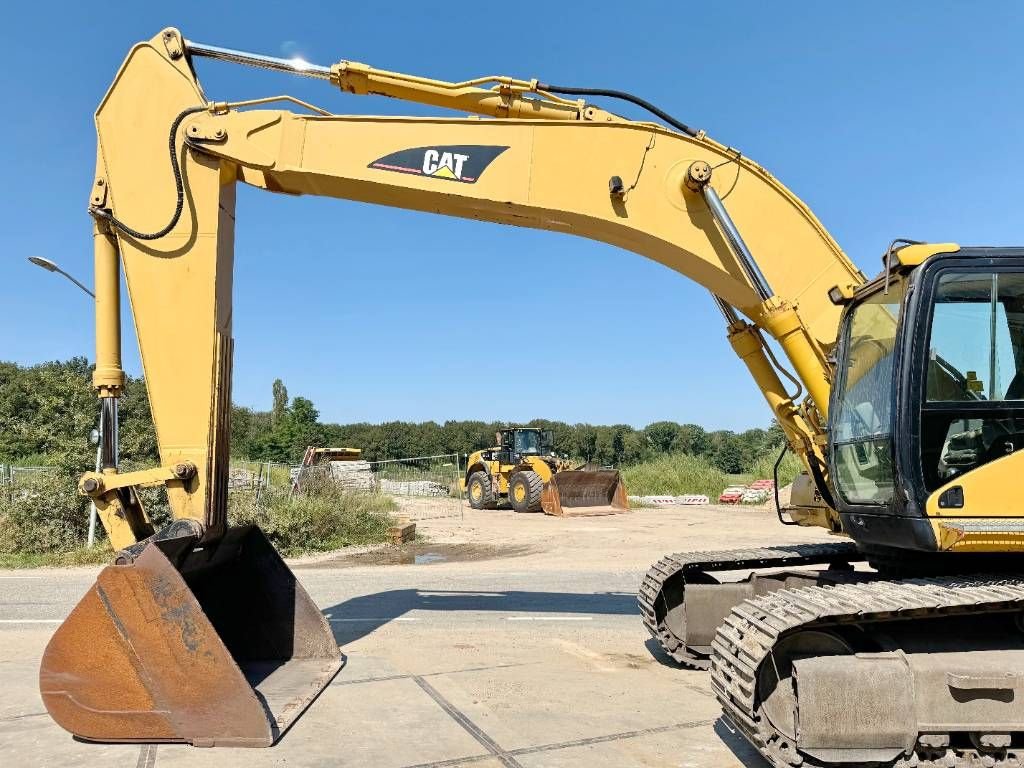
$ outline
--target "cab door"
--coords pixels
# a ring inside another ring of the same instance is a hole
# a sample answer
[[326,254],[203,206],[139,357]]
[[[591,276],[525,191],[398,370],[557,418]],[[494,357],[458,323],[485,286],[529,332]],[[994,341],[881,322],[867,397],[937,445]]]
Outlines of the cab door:
[[[973,249],[931,259],[922,266],[911,350],[902,421],[907,437],[900,456],[908,491],[923,514],[987,514],[982,505],[965,503],[962,477],[1024,448],[1024,253],[1019,249]],[[940,495],[933,509],[925,510],[927,499],[938,490],[951,491]]]

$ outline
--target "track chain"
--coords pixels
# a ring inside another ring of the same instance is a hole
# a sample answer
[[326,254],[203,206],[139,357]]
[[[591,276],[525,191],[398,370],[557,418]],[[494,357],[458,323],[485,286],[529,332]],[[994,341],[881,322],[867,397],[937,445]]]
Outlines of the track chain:
[[[865,622],[895,620],[912,614],[916,620],[961,614],[1024,609],[1024,580],[994,575],[878,581],[781,590],[749,599],[735,607],[718,630],[711,649],[711,684],[726,716],[775,768],[790,768],[805,762],[789,739],[778,732],[755,709],[757,670],[782,634],[800,627],[821,627],[843,622]],[[917,752],[893,762],[893,768],[975,768],[981,766],[996,768],[1018,768],[1024,764],[1024,752],[1009,750],[999,756],[966,749],[928,749],[918,746]]]
[[853,562],[865,559],[852,542],[822,544],[788,545],[779,547],[679,553],[665,556],[651,567],[645,576],[638,592],[637,599],[644,625],[671,658],[684,667],[695,669],[707,669],[710,663],[706,657],[687,648],[683,638],[678,637],[663,619],[659,620],[656,608],[659,604],[665,609],[663,618],[670,608],[663,590],[667,580],[683,572],[683,590],[686,582],[698,573],[821,564],[839,562]]

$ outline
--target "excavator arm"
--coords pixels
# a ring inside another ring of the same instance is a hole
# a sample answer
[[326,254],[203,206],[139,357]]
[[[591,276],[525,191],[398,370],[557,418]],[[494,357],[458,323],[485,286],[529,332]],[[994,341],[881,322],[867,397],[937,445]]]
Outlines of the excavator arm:
[[[105,474],[83,478],[83,490],[95,496],[116,547],[128,546],[149,534],[144,511],[125,502],[125,489],[143,481],[166,483],[175,519],[197,521],[199,536],[219,537],[225,525],[228,419],[231,362],[231,293],[235,182],[279,193],[320,195],[568,233],[616,245],[659,262],[708,288],[724,312],[732,344],[751,372],[795,450],[820,477],[822,436],[831,376],[829,361],[840,310],[828,297],[832,287],[847,292],[865,280],[808,208],[764,169],[738,152],[684,126],[685,132],[623,119],[598,108],[557,97],[538,82],[496,77],[452,84],[379,70],[354,62],[318,67],[189,43],[171,28],[132,50],[97,112],[98,167],[91,203],[96,222],[97,306],[97,387],[102,397],[117,397],[121,378],[118,330],[117,261],[124,266],[161,453],[163,469],[117,475],[115,456],[104,462]],[[266,108],[259,102],[208,102],[190,63],[198,54],[295,72],[329,81],[348,93],[379,94],[483,115],[496,119],[345,116]],[[810,398],[800,404],[785,387],[763,333],[777,341]]]
[[[83,476],[79,489],[94,499],[117,556],[48,643],[39,674],[42,698],[53,719],[81,738],[105,741],[183,741],[198,745],[262,746],[274,743],[340,668],[342,661],[331,628],[258,527],[227,527],[227,491],[232,353],[232,285],[236,187],[239,182],[280,194],[313,194],[561,232],[606,242],[654,260],[708,288],[724,315],[730,341],[827,500],[823,451],[839,307],[829,298],[846,298],[864,279],[804,204],[753,161],[628,94],[559,87],[500,76],[449,84],[345,61],[328,68],[190,43],[172,28],[132,48],[96,112],[97,168],[90,199],[95,247],[97,354],[94,384],[101,399],[101,471]],[[420,118],[333,115],[287,96],[233,103],[208,100],[191,65],[199,55],[313,76],[354,94],[378,94],[474,114],[470,117]],[[122,390],[120,273],[124,272],[161,456],[159,468],[119,473],[117,450],[117,402]],[[626,98],[673,127],[628,120],[565,94]],[[155,531],[135,490],[144,485],[164,485],[174,518],[170,525]],[[799,523],[841,528],[833,510],[809,511]],[[777,361],[770,339],[776,341],[787,362]],[[806,395],[783,386],[781,374]]]

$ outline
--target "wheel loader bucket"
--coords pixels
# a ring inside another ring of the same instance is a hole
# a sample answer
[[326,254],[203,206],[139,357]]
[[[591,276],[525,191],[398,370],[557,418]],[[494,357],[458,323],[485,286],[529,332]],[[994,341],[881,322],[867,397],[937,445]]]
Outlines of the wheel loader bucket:
[[626,490],[619,472],[614,470],[604,470],[588,471],[576,470],[555,473],[542,490],[541,505],[544,512],[550,515],[563,516],[581,516],[615,514],[629,510]]
[[195,539],[174,539],[149,544],[131,565],[109,565],[49,641],[41,663],[40,688],[45,707],[57,723],[80,739],[108,742],[184,742],[199,746],[269,746],[276,741],[338,672],[343,662],[328,623],[261,531],[255,526],[231,528],[217,544],[194,546]]

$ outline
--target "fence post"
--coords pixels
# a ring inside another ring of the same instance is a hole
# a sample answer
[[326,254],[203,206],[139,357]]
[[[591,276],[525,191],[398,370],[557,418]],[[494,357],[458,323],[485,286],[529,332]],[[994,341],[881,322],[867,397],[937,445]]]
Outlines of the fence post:
[[461,467],[461,455],[456,451],[455,456],[455,475],[454,479],[455,487],[457,490],[457,497],[460,514],[460,520],[464,520],[464,506],[461,487],[461,480],[462,476]]

